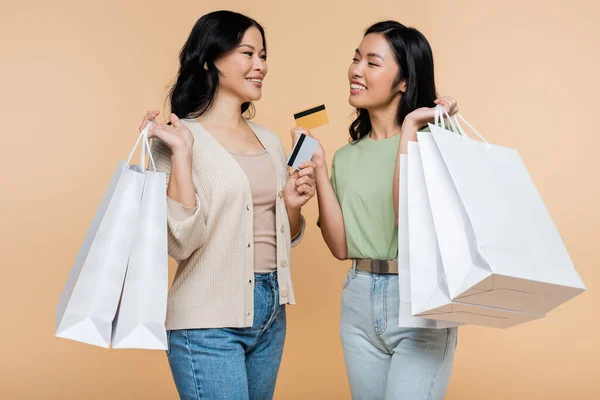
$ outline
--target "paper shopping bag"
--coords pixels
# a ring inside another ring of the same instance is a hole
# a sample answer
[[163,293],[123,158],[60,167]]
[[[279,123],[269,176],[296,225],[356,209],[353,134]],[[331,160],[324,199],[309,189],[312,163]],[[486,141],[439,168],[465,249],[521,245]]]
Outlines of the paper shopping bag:
[[409,234],[409,227],[410,221],[408,201],[409,194],[408,183],[407,156],[401,153],[400,158],[400,173],[398,225],[398,275],[400,299],[399,316],[399,327],[442,329],[459,325],[458,324],[434,319],[430,319],[420,316],[413,316],[412,311],[411,278],[409,242],[412,238]]
[[451,299],[465,303],[514,310],[543,315],[586,289],[575,269],[562,240],[517,151],[507,148],[469,139],[461,129],[453,131],[431,123],[431,133],[420,132],[418,136],[426,184],[442,260]]
[[[133,348],[167,350],[167,337],[165,327],[168,285],[167,214],[166,191],[166,173],[156,171],[153,159],[149,152],[151,164],[154,168],[146,173],[138,221],[133,242],[122,296],[117,316],[115,320],[112,343],[113,348]],[[150,153],[150,147],[146,138],[144,145]]]
[[138,215],[145,178],[145,174],[142,168],[130,164],[131,157],[146,130],[140,136],[127,161],[119,163],[92,221],[75,261],[57,306],[56,327],[56,336],[103,347],[110,347],[112,325],[121,295],[131,247],[138,220]]
[[[452,300],[448,288],[446,274],[439,247],[432,214],[431,203],[441,203],[447,205],[441,212],[451,214],[447,220],[460,219],[460,210],[453,208],[449,199],[444,197],[430,198],[426,184],[420,151],[420,147],[427,146],[424,142],[410,142],[408,150],[408,163],[407,167],[409,246],[412,305],[412,315],[464,324],[477,325],[499,328],[506,328],[543,317],[539,315],[464,303]],[[458,234],[459,229],[452,225],[448,225],[448,230],[454,230]],[[444,177],[442,173],[435,178],[443,184]]]

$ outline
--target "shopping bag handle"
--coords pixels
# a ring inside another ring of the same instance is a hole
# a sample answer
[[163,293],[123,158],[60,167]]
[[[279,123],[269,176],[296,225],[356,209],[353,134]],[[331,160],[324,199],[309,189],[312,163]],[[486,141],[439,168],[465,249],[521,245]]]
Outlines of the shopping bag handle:
[[142,142],[142,147],[140,155],[140,167],[145,171],[146,157],[147,152],[153,171],[157,172],[154,160],[152,155],[148,137],[148,132],[154,122],[150,122],[142,131],[139,136],[132,150],[129,155],[125,164],[126,169],[130,165],[132,157],[140,142]]
[[444,113],[449,122],[452,127],[452,131],[458,135],[468,137],[465,131],[460,124],[459,119],[463,121],[472,131],[476,133],[481,140],[486,144],[489,149],[493,148],[488,141],[460,114],[458,113],[453,117],[450,116],[445,108],[441,105],[437,105],[435,109],[435,123],[438,127],[438,117],[441,121],[441,125],[445,130],[444,121]]
[[455,123],[446,110],[442,105],[437,105],[434,110],[434,125],[442,128],[446,130],[446,126],[444,120],[444,113],[448,120],[449,124],[448,129],[455,133],[457,135],[461,135],[463,134],[457,127]]

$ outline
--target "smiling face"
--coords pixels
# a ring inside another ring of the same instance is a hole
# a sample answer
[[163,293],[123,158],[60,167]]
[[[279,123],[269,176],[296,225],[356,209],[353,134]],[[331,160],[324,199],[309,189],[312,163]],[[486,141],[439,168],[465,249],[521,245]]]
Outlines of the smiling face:
[[349,102],[354,108],[371,109],[386,107],[400,96],[405,86],[404,82],[396,84],[400,71],[393,51],[385,37],[379,33],[372,33],[365,36],[357,49],[348,71],[348,77],[350,85],[350,93]]
[[218,58],[214,63],[219,71],[219,91],[225,94],[237,97],[241,103],[256,101],[262,97],[262,88],[263,82],[268,70],[266,60],[266,51],[264,47],[264,40],[259,30],[255,27],[250,27],[245,33],[240,43],[237,47]]

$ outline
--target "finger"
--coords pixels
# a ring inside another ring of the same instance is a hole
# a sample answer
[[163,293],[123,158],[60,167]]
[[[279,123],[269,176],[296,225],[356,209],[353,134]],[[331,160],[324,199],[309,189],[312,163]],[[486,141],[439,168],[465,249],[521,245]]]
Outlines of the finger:
[[156,118],[160,113],[160,111],[156,110],[150,110],[148,111],[147,112],[145,118],[149,120],[152,120]]
[[301,170],[307,168],[311,168],[316,169],[317,165],[314,161],[310,160],[309,160],[300,164],[300,168]]
[[304,134],[308,136],[313,137],[310,131],[300,127],[295,127],[297,128],[293,128],[291,132],[293,138],[297,138],[299,135]]
[[449,110],[450,112],[454,112],[454,111],[457,107],[457,100],[449,96],[444,96],[444,101],[445,99],[446,104],[448,104]]
[[157,138],[163,142],[169,147],[172,143],[172,132],[164,125],[156,125],[156,124],[150,128],[148,132],[148,138]]
[[293,128],[292,128],[290,132],[293,139],[294,138],[295,138],[302,133],[304,133],[306,132],[303,128],[297,127]]
[[456,103],[456,99],[452,98],[454,97],[448,96],[444,96],[444,99],[447,99],[445,100],[451,103]]
[[444,99],[441,103],[445,110],[449,113],[451,109],[450,108],[450,104],[445,100]]
[[309,198],[311,198],[313,197],[315,193],[315,189],[306,185],[303,185],[297,189],[297,193],[301,195],[303,195]]
[[297,193],[302,195],[303,194],[308,194],[309,190],[309,186],[307,185],[302,185],[298,187],[297,186],[296,192],[297,190]]
[[314,177],[315,175],[313,167],[304,167],[306,168],[301,168],[299,174],[300,177],[304,177],[306,176],[315,178]]
[[184,125],[183,124],[177,116],[176,114],[172,113],[171,113],[169,117],[169,119],[172,125],[177,128],[178,128]]
[[157,109],[153,111],[147,111],[146,115],[144,117],[139,129],[140,133],[143,129],[145,129],[148,124],[150,121],[154,121],[159,114],[160,113]]
[[307,177],[302,177],[298,179],[295,182],[296,187],[299,187],[307,183]]
[[307,176],[306,176],[299,178],[296,182],[296,186],[307,185],[311,186],[314,185],[314,181],[311,177]]

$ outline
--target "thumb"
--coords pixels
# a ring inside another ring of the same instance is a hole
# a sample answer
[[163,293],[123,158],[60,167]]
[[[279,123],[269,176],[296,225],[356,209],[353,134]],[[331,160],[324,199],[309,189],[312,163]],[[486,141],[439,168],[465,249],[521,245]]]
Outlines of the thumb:
[[169,117],[170,121],[173,126],[177,128],[182,126],[183,125],[179,118],[178,118],[176,114],[172,113],[171,113]]

